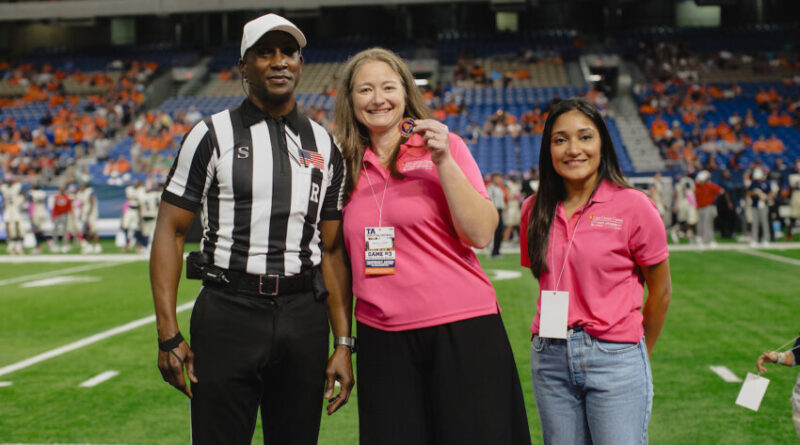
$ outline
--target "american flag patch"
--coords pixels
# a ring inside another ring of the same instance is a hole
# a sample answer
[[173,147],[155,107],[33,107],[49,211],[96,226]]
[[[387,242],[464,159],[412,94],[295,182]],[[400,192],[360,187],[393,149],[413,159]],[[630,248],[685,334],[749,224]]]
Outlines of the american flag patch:
[[325,161],[323,156],[319,153],[306,150],[302,149],[299,149],[299,160],[300,164],[307,167],[312,166],[317,168],[324,171],[324,165]]

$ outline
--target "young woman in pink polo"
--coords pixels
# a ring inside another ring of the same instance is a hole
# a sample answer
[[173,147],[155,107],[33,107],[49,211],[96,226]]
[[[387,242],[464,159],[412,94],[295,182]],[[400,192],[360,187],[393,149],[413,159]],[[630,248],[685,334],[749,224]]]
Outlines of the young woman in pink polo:
[[355,55],[344,68],[336,102],[336,138],[341,147],[346,167],[345,202],[343,217],[345,243],[350,259],[358,339],[357,357],[360,440],[364,444],[531,444],[519,379],[493,288],[471,247],[484,247],[491,241],[499,216],[490,202],[479,171],[465,143],[442,123],[433,120],[406,64],[395,53],[375,47]]
[[[545,444],[646,444],[653,394],[649,358],[663,325],[671,295],[671,282],[665,229],[655,206],[644,193],[629,187],[623,178],[605,121],[595,107],[583,99],[569,99],[555,105],[546,120],[539,163],[541,179],[537,194],[525,201],[522,209],[521,244],[522,264],[530,269],[539,282],[540,292],[532,328],[531,372],[534,392]],[[643,290],[646,283],[650,293],[642,311]]]

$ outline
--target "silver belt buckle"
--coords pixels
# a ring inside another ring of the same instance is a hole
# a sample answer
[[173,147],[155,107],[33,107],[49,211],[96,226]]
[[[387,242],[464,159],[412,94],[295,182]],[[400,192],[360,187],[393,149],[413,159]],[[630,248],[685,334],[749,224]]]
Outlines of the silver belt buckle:
[[[273,296],[277,296],[279,292],[279,286],[280,276],[278,275],[271,274],[267,275],[259,275],[259,294],[262,295]],[[270,278],[274,278],[275,284],[274,292],[269,293],[263,291],[263,280],[265,277],[269,279]]]

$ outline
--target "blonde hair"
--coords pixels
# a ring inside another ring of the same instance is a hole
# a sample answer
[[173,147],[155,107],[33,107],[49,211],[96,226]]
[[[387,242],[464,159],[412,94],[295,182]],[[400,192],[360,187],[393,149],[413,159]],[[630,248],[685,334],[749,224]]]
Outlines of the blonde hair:
[[[355,75],[361,67],[368,63],[377,61],[386,63],[398,74],[401,79],[405,93],[406,102],[404,116],[414,119],[429,119],[432,115],[430,108],[426,105],[419,89],[415,84],[413,75],[407,65],[398,55],[391,51],[383,48],[376,47],[361,51],[350,58],[341,72],[334,109],[336,126],[334,136],[342,151],[346,170],[345,200],[349,199],[357,183],[362,165],[364,153],[370,142],[368,129],[356,119],[352,98]],[[391,158],[389,166],[392,176],[402,178],[396,166],[398,150],[396,150]]]

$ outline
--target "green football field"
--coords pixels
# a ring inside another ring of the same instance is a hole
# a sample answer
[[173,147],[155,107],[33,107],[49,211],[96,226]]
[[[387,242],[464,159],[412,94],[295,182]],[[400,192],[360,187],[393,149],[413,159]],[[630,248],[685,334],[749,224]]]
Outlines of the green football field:
[[[189,442],[189,400],[163,382],[156,367],[156,338],[146,261],[65,262],[63,257],[52,263],[14,263],[0,260],[0,345],[0,444],[181,444]],[[649,441],[653,444],[715,444],[796,443],[789,398],[798,370],[769,365],[769,387],[758,413],[734,404],[742,383],[728,383],[710,370],[710,366],[725,366],[740,379],[754,370],[759,353],[779,346],[798,335],[800,307],[800,250],[719,251],[679,251],[671,253],[673,296],[665,327],[652,357],[655,394]],[[494,280],[522,381],[533,442],[541,444],[541,434],[529,376],[529,324],[534,313],[537,284],[528,271],[518,266],[519,255],[507,255],[502,259],[481,258],[487,271]],[[348,405],[331,417],[323,415],[320,444],[357,444],[357,390]],[[180,286],[179,305],[191,303],[200,285],[195,281],[183,281]],[[184,332],[188,332],[189,304],[178,316]],[[262,443],[259,424],[253,443]]]

